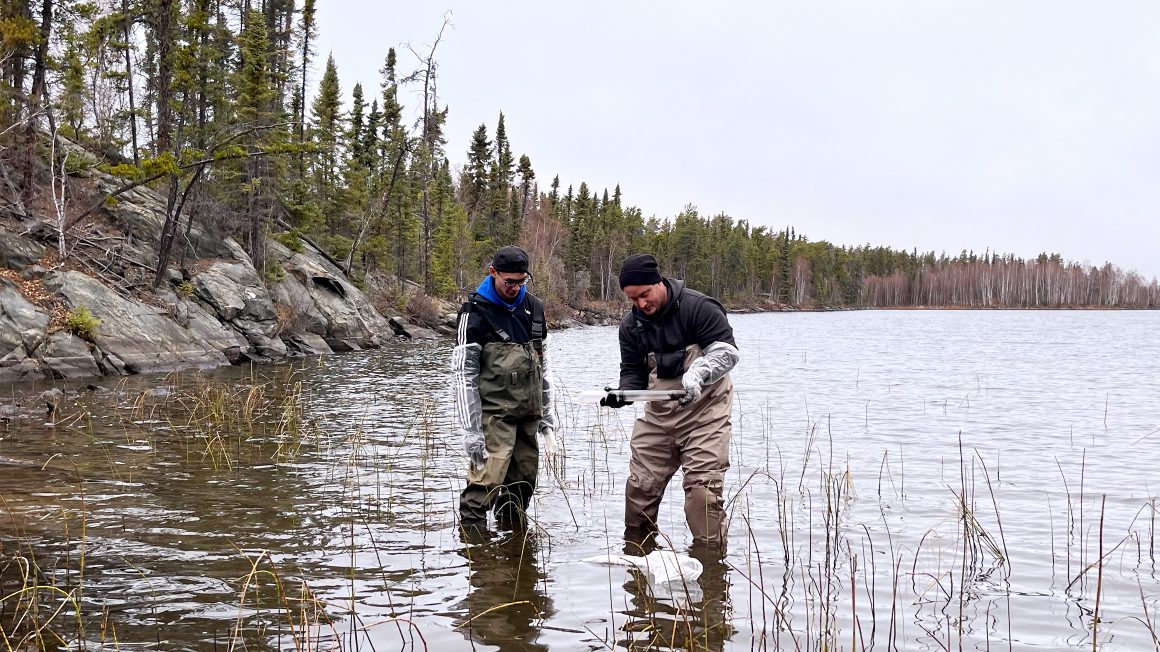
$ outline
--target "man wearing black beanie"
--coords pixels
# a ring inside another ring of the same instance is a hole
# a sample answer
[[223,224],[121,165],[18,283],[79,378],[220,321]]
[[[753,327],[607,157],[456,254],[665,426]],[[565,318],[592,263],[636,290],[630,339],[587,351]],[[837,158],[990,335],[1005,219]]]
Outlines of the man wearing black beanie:
[[[686,519],[696,543],[723,548],[726,536],[723,490],[731,432],[732,383],[729,374],[740,358],[724,308],[717,300],[685,287],[681,280],[662,277],[656,259],[650,254],[634,254],[624,259],[619,276],[620,285],[633,306],[619,326],[621,365],[619,389],[683,389],[686,395],[678,402],[651,401],[634,424],[629,473],[626,485],[626,538],[634,540],[656,531],[660,504],[666,487],[678,468],[682,468]],[[628,404],[609,394],[600,404],[614,409]]]

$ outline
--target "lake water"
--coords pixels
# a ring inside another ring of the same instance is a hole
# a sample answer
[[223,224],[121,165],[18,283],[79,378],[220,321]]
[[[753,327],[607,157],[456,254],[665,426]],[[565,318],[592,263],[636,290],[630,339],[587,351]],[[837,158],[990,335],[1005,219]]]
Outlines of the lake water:
[[[496,529],[489,538],[464,540],[455,524],[464,457],[450,430],[449,342],[404,345],[283,365],[70,385],[55,414],[47,417],[41,387],[11,386],[0,403],[19,406],[0,430],[0,621],[15,638],[47,620],[69,647],[130,650],[289,649],[397,650],[815,649],[1091,649],[1094,629],[1100,650],[1152,650],[1160,603],[1155,534],[1160,454],[1160,314],[1146,312],[870,311],[730,316],[743,359],[736,370],[731,467],[727,477],[731,539],[725,556],[700,555],[706,571],[694,585],[667,592],[637,574],[580,560],[622,548],[623,491],[635,405],[616,412],[577,403],[577,393],[616,382],[619,361],[615,327],[553,332],[551,347],[568,458],[562,468],[542,471],[528,536]],[[678,474],[661,508],[662,530],[677,552],[690,552]]]

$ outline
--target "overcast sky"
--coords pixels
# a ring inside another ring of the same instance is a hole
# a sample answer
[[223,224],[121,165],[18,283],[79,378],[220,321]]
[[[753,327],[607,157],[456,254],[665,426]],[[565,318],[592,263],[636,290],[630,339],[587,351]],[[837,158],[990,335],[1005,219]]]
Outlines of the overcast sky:
[[[556,173],[564,186],[585,181],[598,191],[621,184],[627,204],[639,206],[646,216],[670,217],[691,203],[705,216],[723,212],[756,225],[793,226],[812,240],[941,251],[995,250],[1029,257],[1046,250],[1080,262],[1112,262],[1152,278],[1160,271],[1160,2],[875,1],[825,2],[634,1],[381,3],[321,0],[318,7],[319,51],[313,79],[333,52],[346,99],[357,80],[369,94],[378,92],[386,49],[396,46],[402,72],[419,65],[405,45],[428,50],[447,11],[452,22],[437,50],[440,102],[450,106],[447,152],[453,166],[463,166],[471,133],[482,122],[493,132],[501,110],[515,155],[528,154],[544,189]],[[421,104],[413,91],[403,93],[409,111]]]

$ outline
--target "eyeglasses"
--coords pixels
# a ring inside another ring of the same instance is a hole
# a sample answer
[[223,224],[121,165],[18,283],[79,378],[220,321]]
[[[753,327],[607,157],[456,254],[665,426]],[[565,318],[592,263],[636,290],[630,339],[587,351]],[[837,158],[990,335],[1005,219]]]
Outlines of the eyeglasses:
[[527,284],[531,279],[531,274],[528,274],[523,277],[519,279],[502,279],[504,284],[509,287],[519,286],[523,286]]

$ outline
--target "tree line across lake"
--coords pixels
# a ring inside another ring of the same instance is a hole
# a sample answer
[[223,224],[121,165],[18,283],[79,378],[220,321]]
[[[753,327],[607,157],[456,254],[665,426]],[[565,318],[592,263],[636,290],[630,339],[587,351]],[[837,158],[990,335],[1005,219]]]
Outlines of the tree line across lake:
[[[498,244],[519,243],[533,256],[536,291],[554,305],[620,299],[615,272],[628,252],[653,252],[666,272],[733,305],[886,307],[915,306],[1012,307],[1156,307],[1160,302],[1158,283],[1108,264],[1093,268],[1045,253],[1033,259],[964,251],[955,256],[869,245],[843,246],[808,239],[793,227],[768,228],[722,214],[702,215],[693,205],[669,218],[650,217],[624,201],[620,187],[601,189],[539,177],[528,154],[515,154],[503,116],[474,130],[463,168],[454,171],[445,150],[448,106],[440,102],[438,57],[443,30],[422,50],[409,46],[384,52],[380,78],[371,86],[354,83],[348,102],[335,60],[318,58],[315,0],[266,0],[259,4],[226,0],[0,0],[0,217],[25,219],[37,212],[76,213],[84,192],[67,192],[78,160],[62,156],[59,138],[78,142],[99,156],[98,169],[123,179],[123,188],[147,183],[168,197],[155,282],[160,284],[190,221],[240,240],[259,269],[278,275],[265,253],[269,236],[293,249],[314,243],[375,297],[403,296],[398,278],[415,282],[429,296],[452,297],[476,285],[488,255]],[[42,200],[51,186],[53,206]]]

